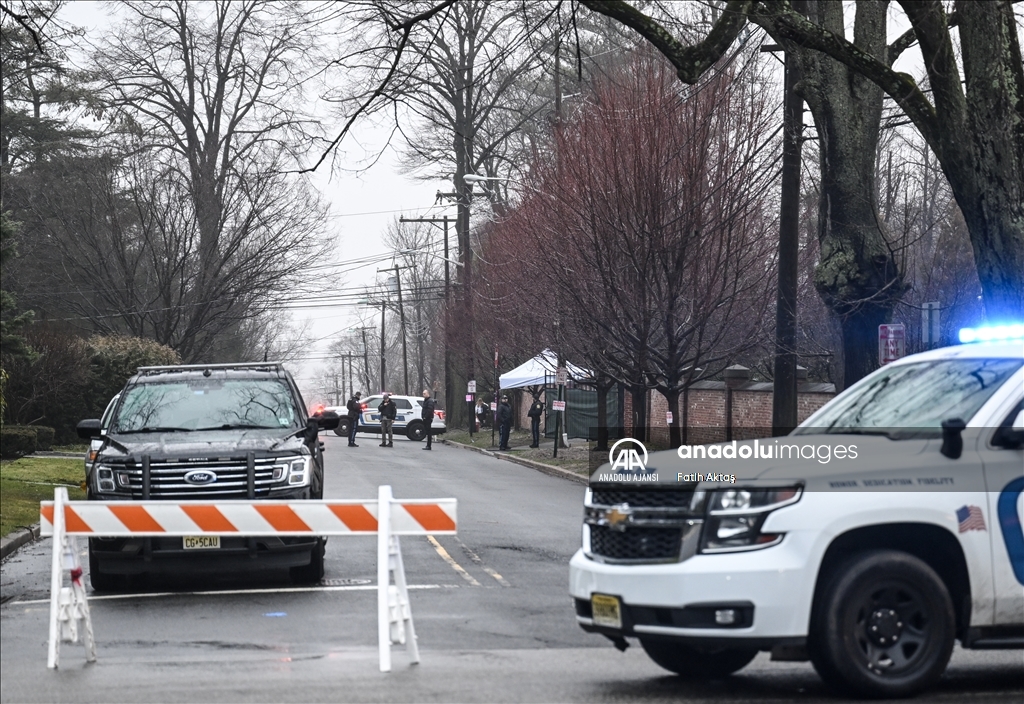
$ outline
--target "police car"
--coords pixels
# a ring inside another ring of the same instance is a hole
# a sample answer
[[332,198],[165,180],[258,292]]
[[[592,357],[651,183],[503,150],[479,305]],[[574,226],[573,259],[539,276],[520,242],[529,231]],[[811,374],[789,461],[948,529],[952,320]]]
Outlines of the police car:
[[1024,648],[1024,325],[961,332],[962,345],[910,356],[885,366],[845,390],[787,437],[679,448],[647,455],[641,446],[597,469],[586,492],[582,547],[570,563],[570,589],[580,627],[609,637],[622,650],[633,637],[660,666],[691,679],[723,677],[746,666],[759,651],[771,651],[773,661],[811,661],[822,678],[840,693],[872,697],[908,696],[929,687],[944,672],[955,641],[974,649]]
[[[426,426],[422,419],[422,397],[395,395],[389,396],[396,405],[397,411],[392,433],[397,435],[404,434],[411,440],[419,442],[426,438]],[[360,402],[362,410],[358,432],[379,434],[382,432],[380,415],[378,408],[383,400],[383,395],[373,395]],[[437,408],[429,431],[435,436],[446,432],[445,412]]]

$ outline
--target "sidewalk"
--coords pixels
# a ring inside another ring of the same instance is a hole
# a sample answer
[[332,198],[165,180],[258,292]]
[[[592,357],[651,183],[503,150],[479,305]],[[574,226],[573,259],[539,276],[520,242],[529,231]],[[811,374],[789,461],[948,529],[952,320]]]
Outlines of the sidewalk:
[[528,433],[514,433],[510,438],[510,450],[502,451],[491,445],[490,432],[488,428],[483,432],[473,434],[474,443],[470,444],[461,440],[468,440],[468,433],[464,432],[452,433],[458,440],[443,436],[439,439],[446,444],[474,451],[535,469],[544,473],[586,485],[589,477],[588,468],[589,450],[586,442],[582,440],[570,441],[571,448],[559,448],[557,459],[553,458],[553,440],[543,438],[539,448],[529,448],[530,437]]

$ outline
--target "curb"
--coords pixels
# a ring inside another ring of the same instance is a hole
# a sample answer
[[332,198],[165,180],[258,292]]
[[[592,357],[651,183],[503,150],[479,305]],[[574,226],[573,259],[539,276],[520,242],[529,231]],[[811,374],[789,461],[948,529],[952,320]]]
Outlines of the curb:
[[29,527],[21,527],[0,540],[0,559],[5,559],[24,545],[40,537],[40,528],[39,524],[35,524]]
[[473,451],[534,469],[545,474],[588,486],[588,478],[570,471],[532,460],[494,452],[484,449],[442,438],[442,443],[455,447]]

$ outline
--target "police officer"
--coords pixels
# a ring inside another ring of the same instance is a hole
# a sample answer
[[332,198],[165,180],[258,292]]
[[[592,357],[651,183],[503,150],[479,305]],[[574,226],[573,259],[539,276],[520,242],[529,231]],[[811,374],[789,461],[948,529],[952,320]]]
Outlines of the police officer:
[[435,414],[436,402],[431,396],[430,389],[423,389],[423,397],[421,417],[426,427],[426,444],[424,450],[432,450],[432,434],[431,430],[432,422]]
[[540,427],[541,419],[544,412],[544,404],[537,398],[535,398],[527,414],[531,421],[532,444],[529,446],[532,448],[539,448]]
[[397,405],[392,401],[389,393],[384,393],[382,402],[378,407],[381,418],[382,441],[380,447],[393,447],[393,425],[397,415]]
[[358,447],[355,441],[361,410],[360,400],[361,396],[361,391],[356,391],[347,403],[349,426],[348,447]]
[[497,410],[497,420],[499,424],[499,450],[509,450],[508,442],[512,423],[512,411],[507,394],[501,397],[501,402]]

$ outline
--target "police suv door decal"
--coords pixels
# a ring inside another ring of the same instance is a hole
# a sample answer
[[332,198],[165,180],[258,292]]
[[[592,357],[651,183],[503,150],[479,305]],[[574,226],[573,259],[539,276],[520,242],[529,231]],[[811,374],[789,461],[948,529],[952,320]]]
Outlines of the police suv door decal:
[[997,508],[998,518],[1009,559],[1016,579],[1020,584],[1024,585],[1024,532],[1017,506],[1019,497],[1024,490],[1024,476],[1014,480],[1004,487],[998,499]]

